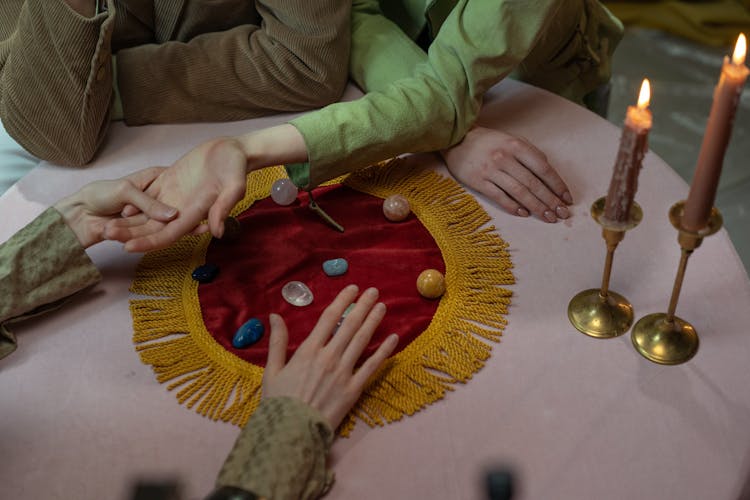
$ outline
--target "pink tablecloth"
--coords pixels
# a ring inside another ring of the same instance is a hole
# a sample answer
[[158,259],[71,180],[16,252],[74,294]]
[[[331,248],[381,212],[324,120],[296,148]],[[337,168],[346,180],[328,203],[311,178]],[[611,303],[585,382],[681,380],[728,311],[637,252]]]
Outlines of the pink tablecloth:
[[[511,250],[517,281],[507,329],[486,367],[471,381],[431,407],[403,421],[376,430],[358,424],[352,437],[335,443],[331,461],[338,480],[328,498],[484,498],[482,472],[490,466],[509,465],[516,471],[519,499],[734,499],[750,476],[750,282],[725,230],[707,239],[691,259],[677,313],[694,324],[702,339],[699,353],[689,364],[672,367],[659,366],[642,359],[631,347],[629,335],[611,340],[595,340],[574,331],[566,316],[567,301],[578,291],[599,285],[605,249],[599,228],[587,214],[591,202],[606,192],[620,130],[600,118],[551,94],[509,80],[490,91],[480,122],[527,137],[544,151],[572,188],[575,204],[571,221],[554,225],[510,216],[480,198]],[[0,498],[86,499],[127,498],[133,479],[178,478],[187,499],[206,495],[239,429],[230,425],[212,422],[182,407],[139,360],[132,347],[127,291],[138,257],[124,254],[117,243],[94,247],[89,254],[103,271],[105,283],[74,299],[65,309],[18,326],[19,350],[0,364]],[[237,123],[129,128],[114,126],[107,148],[91,168],[74,172],[43,163],[0,198],[0,241],[5,239],[57,199],[93,179],[115,177],[148,165],[170,163],[199,140],[286,121],[286,116]],[[631,299],[638,317],[666,309],[679,256],[676,233],[667,220],[667,208],[687,194],[687,186],[656,154],[647,155],[637,198],[645,212],[643,224],[628,234],[617,252],[610,288]],[[427,162],[444,171],[438,158],[426,154],[409,161]]]

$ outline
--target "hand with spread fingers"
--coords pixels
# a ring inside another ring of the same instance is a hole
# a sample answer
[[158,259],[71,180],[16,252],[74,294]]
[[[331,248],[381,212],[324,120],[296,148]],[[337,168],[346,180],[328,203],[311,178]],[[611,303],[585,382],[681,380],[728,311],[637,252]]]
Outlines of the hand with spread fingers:
[[105,227],[108,222],[119,220],[121,211],[127,206],[132,206],[157,223],[166,224],[177,216],[178,212],[175,208],[152,197],[145,192],[165,169],[157,167],[153,167],[139,171],[117,180],[95,181],[85,186],[74,194],[59,201],[55,206],[75,234],[83,247],[87,248],[103,240]]
[[285,396],[300,399],[323,415],[335,430],[359,397],[368,380],[395,349],[399,336],[392,333],[364,363],[355,370],[355,366],[385,314],[386,306],[378,301],[378,289],[372,288],[365,290],[356,302],[355,306],[337,329],[337,325],[347,307],[355,301],[358,291],[356,285],[349,285],[341,291],[331,304],[325,309],[316,325],[287,363],[286,356],[288,330],[280,315],[271,314],[271,333],[268,357],[263,380],[263,397]]
[[510,213],[524,217],[532,214],[544,221],[552,223],[569,217],[568,205],[573,203],[568,187],[540,150],[525,140],[496,130],[476,126],[469,131],[463,141],[442,153],[448,169],[457,180],[482,194]]

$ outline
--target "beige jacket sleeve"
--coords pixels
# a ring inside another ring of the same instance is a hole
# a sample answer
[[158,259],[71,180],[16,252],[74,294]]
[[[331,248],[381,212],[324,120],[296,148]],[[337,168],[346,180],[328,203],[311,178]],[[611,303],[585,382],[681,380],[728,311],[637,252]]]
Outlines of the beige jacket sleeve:
[[99,281],[101,276],[58,211],[50,207],[31,223],[0,246],[0,359],[6,356],[16,349],[16,338],[8,328],[9,322],[24,319],[46,311],[58,305],[65,298]]
[[333,440],[333,433],[323,417],[311,407],[299,400],[286,397],[276,397],[262,400],[259,406],[239,435],[219,474],[216,487],[236,487],[253,493],[261,497],[277,500],[315,499],[327,492],[334,479],[326,464],[328,452]]
[[91,160],[104,139],[108,127],[112,85],[110,46],[114,11],[91,18],[80,16],[61,0],[3,0],[0,4],[0,119],[11,136],[30,152],[39,158],[66,165],[82,166]]
[[[320,107],[338,101],[347,83],[350,45],[350,24],[351,0],[258,0],[254,4],[260,18],[257,25],[246,24],[227,30],[195,34],[203,17],[217,17],[216,13],[205,13],[206,7],[198,8],[186,1],[182,15],[186,18],[176,26],[169,41],[157,44],[148,44],[117,51],[117,82],[126,123],[130,125],[153,123],[223,121],[245,119],[277,112],[297,111]],[[225,2],[217,2],[216,8],[224,9],[222,16],[232,17],[231,9],[239,9],[244,2]]]

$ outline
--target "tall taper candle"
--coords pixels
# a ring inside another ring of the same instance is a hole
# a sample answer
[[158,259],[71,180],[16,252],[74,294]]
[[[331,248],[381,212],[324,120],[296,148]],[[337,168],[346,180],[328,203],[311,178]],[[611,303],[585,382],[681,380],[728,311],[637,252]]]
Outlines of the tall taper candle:
[[637,180],[643,158],[648,148],[647,140],[649,131],[652,125],[652,115],[648,107],[650,99],[650,85],[648,79],[644,79],[640,91],[637,106],[628,106],[625,122],[610,184],[608,193],[606,197],[603,217],[608,221],[618,223],[624,223],[628,221],[637,186]]
[[719,82],[715,89],[713,101],[694,175],[682,218],[682,227],[689,231],[699,231],[706,226],[714,203],[725,152],[731,135],[734,118],[743,86],[750,70],[745,66],[746,39],[744,34],[740,34],[731,61],[725,56]]

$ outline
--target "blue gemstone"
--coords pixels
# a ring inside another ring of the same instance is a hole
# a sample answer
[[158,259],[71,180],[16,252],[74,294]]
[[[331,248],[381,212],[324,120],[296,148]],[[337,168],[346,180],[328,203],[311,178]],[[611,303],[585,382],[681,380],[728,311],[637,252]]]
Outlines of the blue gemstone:
[[219,268],[217,265],[209,263],[198,267],[193,270],[192,274],[192,278],[200,283],[209,283],[215,279],[219,272]]
[[345,259],[341,258],[338,258],[325,261],[322,266],[324,271],[326,275],[331,276],[337,276],[342,275],[347,272],[348,268],[348,263]]
[[233,347],[238,348],[238,349],[250,346],[260,340],[264,332],[264,327],[261,321],[256,318],[252,318],[246,322],[238,329],[233,338],[232,343]]

